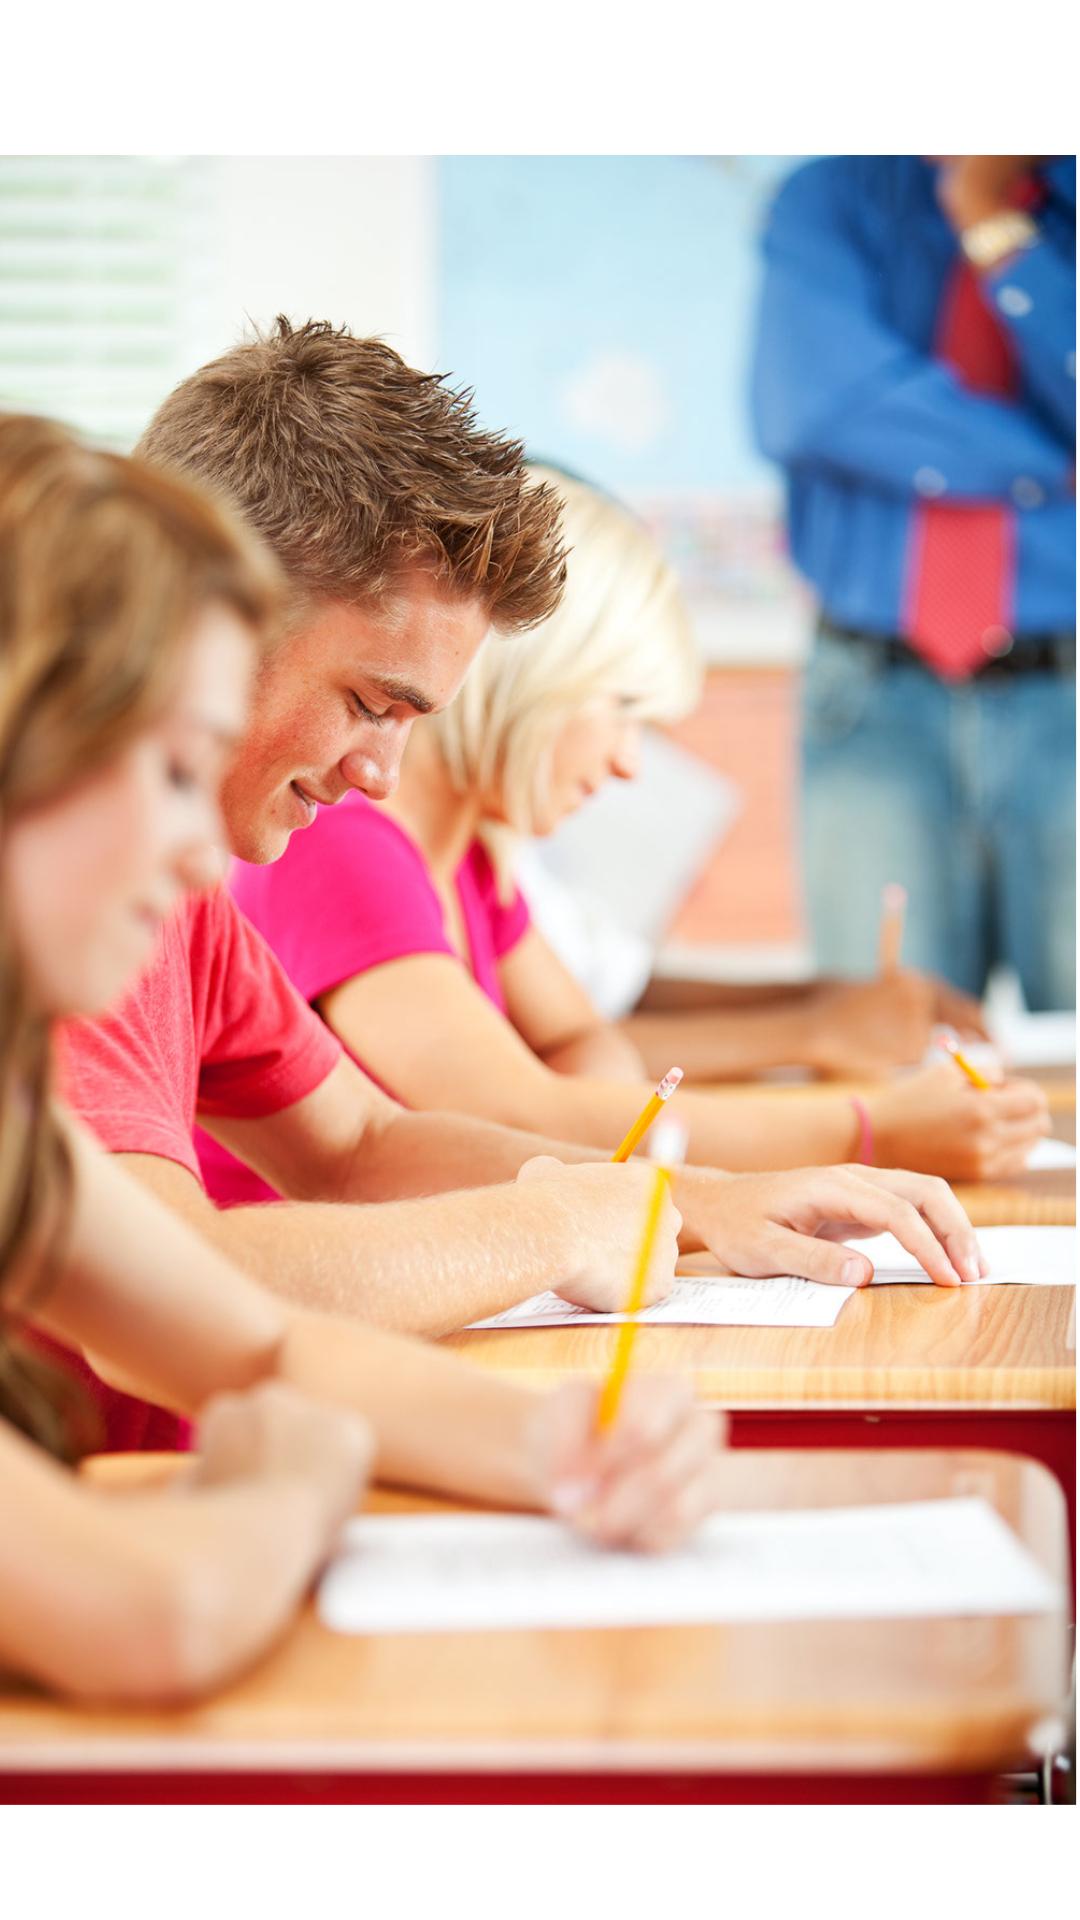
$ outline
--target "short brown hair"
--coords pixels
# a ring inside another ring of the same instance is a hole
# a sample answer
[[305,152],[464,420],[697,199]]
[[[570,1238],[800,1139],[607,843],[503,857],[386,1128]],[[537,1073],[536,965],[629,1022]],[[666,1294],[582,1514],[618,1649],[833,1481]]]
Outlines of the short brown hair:
[[227,497],[270,544],[296,587],[324,596],[364,603],[381,592],[402,566],[431,565],[451,590],[483,601],[496,628],[521,631],[550,616],[559,602],[565,573],[558,497],[551,488],[529,484],[520,442],[478,428],[469,391],[450,388],[444,376],[418,373],[387,345],[314,320],[296,328],[281,315],[271,332],[237,346],[181,383],[157,411],[136,452],[195,476]]

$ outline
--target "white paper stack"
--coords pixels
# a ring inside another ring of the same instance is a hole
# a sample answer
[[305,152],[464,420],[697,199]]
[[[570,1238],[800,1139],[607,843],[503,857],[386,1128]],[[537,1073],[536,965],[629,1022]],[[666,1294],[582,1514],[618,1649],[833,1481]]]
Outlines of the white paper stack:
[[[822,1327],[832,1325],[854,1289],[825,1285],[788,1276],[763,1279],[745,1279],[698,1274],[677,1277],[668,1298],[642,1311],[637,1319],[646,1324],[736,1326],[799,1326]],[[479,1329],[619,1324],[629,1316],[619,1313],[596,1313],[570,1303],[554,1292],[544,1292],[490,1319],[473,1324]]]
[[465,1515],[361,1517],[348,1524],[340,1552],[321,1582],[318,1605],[323,1624],[340,1632],[362,1634],[813,1619],[858,1619],[1042,1613],[1056,1609],[1062,1597],[1054,1582],[997,1513],[982,1499],[966,1498],[865,1507],[722,1514],[709,1519],[685,1548],[659,1557],[593,1548],[553,1520],[516,1516]]
[[[1025,1226],[1007,1225],[978,1229],[977,1238],[991,1270],[982,1284],[1014,1284],[1061,1286],[1076,1285],[1076,1229],[1068,1226]],[[890,1233],[851,1243],[856,1250],[867,1255],[874,1264],[874,1284],[931,1283],[918,1261]]]

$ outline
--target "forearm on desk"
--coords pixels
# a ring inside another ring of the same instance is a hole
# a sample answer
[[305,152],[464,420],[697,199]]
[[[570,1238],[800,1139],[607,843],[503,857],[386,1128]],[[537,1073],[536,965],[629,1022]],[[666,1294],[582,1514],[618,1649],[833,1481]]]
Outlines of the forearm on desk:
[[773,1067],[810,1065],[812,1048],[808,1016],[808,991],[794,990],[775,1003],[739,1007],[707,1006],[668,1010],[643,1008],[628,1016],[620,1025],[645,1062],[650,1073],[662,1073],[674,1060],[691,1080],[745,1079]]
[[636,1006],[623,1022],[645,1012],[674,1012],[716,1010],[724,1013],[741,1009],[768,1009],[800,1002],[812,996],[822,983],[820,978],[750,983],[715,981],[703,978],[659,974],[651,977]]
[[280,1373],[299,1387],[362,1413],[375,1430],[377,1448],[375,1470],[381,1480],[508,1505],[536,1506],[537,1490],[529,1462],[528,1432],[535,1405],[532,1394],[492,1374],[473,1368],[455,1355],[371,1329],[334,1324],[332,1330],[316,1315],[293,1315],[279,1355]]
[[570,1210],[549,1187],[520,1185],[444,1194],[431,1199],[362,1206],[313,1203],[241,1207],[219,1212],[208,1205],[195,1224],[224,1253],[281,1298],[325,1312],[357,1317],[382,1328],[436,1337],[497,1313],[543,1289],[557,1285],[576,1271]]

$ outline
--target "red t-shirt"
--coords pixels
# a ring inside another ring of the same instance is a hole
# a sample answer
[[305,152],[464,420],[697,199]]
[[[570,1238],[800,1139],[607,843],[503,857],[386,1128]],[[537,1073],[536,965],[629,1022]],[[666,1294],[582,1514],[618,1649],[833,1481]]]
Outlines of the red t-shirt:
[[[99,1019],[67,1022],[56,1036],[60,1091],[69,1105],[110,1151],[148,1154],[173,1160],[201,1179],[194,1141],[196,1111],[219,1117],[263,1117],[292,1105],[322,1084],[341,1056],[340,1043],[302,999],[267,946],[223,888],[189,898],[164,928],[151,966],[114,1012]],[[77,1366],[102,1406],[108,1448],[127,1449],[177,1444],[184,1425],[173,1416],[105,1387],[81,1361]]]

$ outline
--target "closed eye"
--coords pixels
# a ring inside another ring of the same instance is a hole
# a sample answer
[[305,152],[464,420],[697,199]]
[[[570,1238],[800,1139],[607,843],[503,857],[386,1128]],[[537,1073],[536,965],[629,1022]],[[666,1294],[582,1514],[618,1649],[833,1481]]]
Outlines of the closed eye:
[[349,699],[355,712],[375,726],[382,724],[389,717],[386,711],[380,713],[376,712],[364,702],[358,693],[349,689]]

